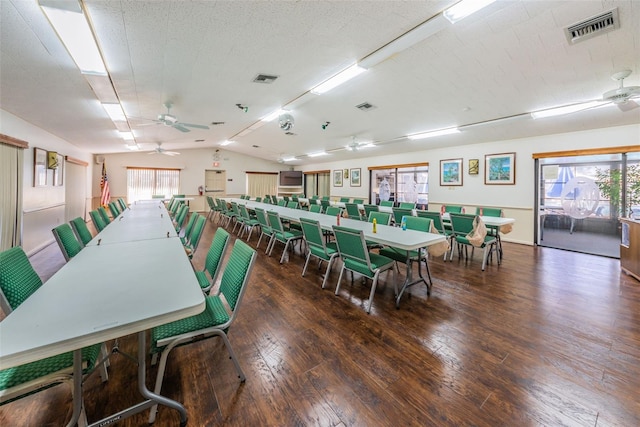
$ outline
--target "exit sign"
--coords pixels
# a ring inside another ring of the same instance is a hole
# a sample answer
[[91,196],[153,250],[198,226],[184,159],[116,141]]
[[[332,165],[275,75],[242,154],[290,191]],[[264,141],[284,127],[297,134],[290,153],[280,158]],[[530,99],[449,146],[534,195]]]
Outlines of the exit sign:
[[219,162],[213,162],[213,167],[218,167],[220,166]]

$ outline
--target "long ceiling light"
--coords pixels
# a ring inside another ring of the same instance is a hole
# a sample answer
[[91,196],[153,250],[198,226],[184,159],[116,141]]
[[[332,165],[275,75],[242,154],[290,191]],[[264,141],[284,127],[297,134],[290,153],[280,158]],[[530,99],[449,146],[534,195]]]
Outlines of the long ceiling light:
[[538,119],[557,116],[573,113],[592,108],[600,106],[606,103],[602,101],[590,101],[582,103],[559,107],[544,110],[536,111],[530,113],[533,119]]
[[308,157],[316,157],[321,156],[328,155],[328,153],[324,151],[320,151],[322,152],[316,152],[307,154]]
[[443,12],[443,16],[453,24],[461,20],[496,1],[494,0],[462,0],[451,7],[447,9]]
[[327,92],[347,81],[366,71],[366,69],[354,64],[346,69],[320,84],[312,88],[311,92],[315,94],[322,94]]
[[88,74],[107,75],[107,71],[105,65],[90,27],[78,1],[68,1],[64,2],[53,0],[39,0],[39,4],[45,14],[76,64],[83,74]]
[[442,129],[439,130],[424,132],[407,136],[408,139],[412,140],[416,140],[452,134],[460,133],[460,130],[456,127],[452,128]]

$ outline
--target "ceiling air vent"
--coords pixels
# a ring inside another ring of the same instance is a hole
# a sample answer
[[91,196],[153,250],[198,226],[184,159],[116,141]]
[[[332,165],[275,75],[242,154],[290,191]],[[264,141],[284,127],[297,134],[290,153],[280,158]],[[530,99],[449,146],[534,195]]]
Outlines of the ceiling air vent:
[[295,133],[291,132],[285,132],[285,135],[293,136],[297,135]]
[[616,8],[607,12],[590,18],[565,28],[565,34],[570,44],[574,44],[619,28],[620,24],[618,14],[618,9]]
[[252,81],[256,83],[269,84],[273,83],[278,77],[278,76],[263,74],[258,74]]
[[368,111],[376,108],[375,106],[367,102],[365,102],[363,103],[358,105],[355,107],[359,109],[362,111]]

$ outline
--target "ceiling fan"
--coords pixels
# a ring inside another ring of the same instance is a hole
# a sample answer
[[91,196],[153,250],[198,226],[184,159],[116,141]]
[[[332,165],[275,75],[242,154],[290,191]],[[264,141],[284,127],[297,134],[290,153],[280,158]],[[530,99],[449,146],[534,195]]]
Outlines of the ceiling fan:
[[194,124],[188,123],[179,122],[176,116],[170,114],[170,110],[172,105],[169,101],[163,105],[167,108],[167,112],[163,114],[159,114],[157,117],[156,123],[160,124],[164,124],[166,126],[172,127],[182,132],[190,132],[190,128],[205,129],[209,129],[209,127],[205,125]]
[[161,147],[162,143],[157,143],[157,147],[152,151],[147,154],[162,154],[170,156],[180,155],[180,153],[178,152],[172,151],[168,151],[164,149]]
[[624,79],[631,74],[631,70],[623,70],[612,75],[611,78],[616,81],[619,81],[619,88],[608,91],[603,94],[603,101],[609,101],[618,106],[623,111],[628,111],[640,106],[637,102],[632,99],[636,98],[640,98],[640,86],[631,86],[625,87],[623,84]]

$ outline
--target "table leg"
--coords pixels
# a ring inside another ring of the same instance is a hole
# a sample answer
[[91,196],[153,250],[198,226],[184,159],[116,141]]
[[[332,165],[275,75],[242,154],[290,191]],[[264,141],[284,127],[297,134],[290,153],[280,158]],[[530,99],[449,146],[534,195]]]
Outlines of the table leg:
[[401,289],[396,298],[396,308],[399,309],[400,301],[402,296],[404,292],[408,287],[416,284],[422,282],[427,286],[427,292],[429,296],[432,283],[430,272],[428,265],[428,260],[426,256],[424,258],[427,271],[427,276],[428,280],[423,276],[422,269],[422,265],[420,260],[420,256],[418,256],[418,267],[419,279],[413,280],[412,271],[412,263],[411,259],[409,255],[409,251],[407,251],[407,255],[406,268],[407,269],[406,278]]
[[83,388],[82,357],[82,348],[75,350],[73,356],[73,414],[68,426],[69,427],[77,425],[82,410],[83,400]]

